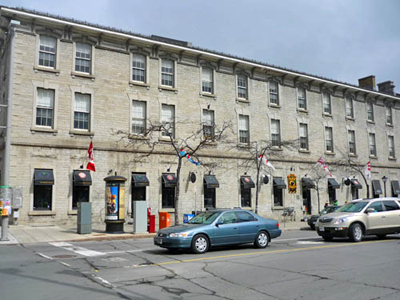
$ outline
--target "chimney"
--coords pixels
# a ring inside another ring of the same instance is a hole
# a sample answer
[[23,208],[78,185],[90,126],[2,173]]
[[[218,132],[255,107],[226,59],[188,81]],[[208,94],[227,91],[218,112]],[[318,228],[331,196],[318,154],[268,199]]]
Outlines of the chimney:
[[379,92],[386,93],[386,94],[395,95],[395,94],[394,90],[395,86],[392,81],[386,81],[384,82],[378,84],[377,83]]
[[370,75],[370,76],[365,77],[358,80],[359,82],[359,87],[362,88],[370,90],[375,90],[375,77],[374,75]]

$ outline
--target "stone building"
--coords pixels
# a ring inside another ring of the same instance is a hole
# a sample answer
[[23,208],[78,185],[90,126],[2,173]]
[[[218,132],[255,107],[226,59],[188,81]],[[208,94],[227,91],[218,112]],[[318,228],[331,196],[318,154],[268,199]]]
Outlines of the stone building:
[[[374,75],[361,79],[357,86],[196,47],[190,43],[156,36],[146,36],[26,10],[1,7],[1,37],[0,101],[1,106],[0,153],[1,184],[22,188],[23,203],[19,218],[20,223],[75,223],[78,201],[91,201],[93,222],[103,222],[105,213],[105,177],[116,173],[127,178],[125,198],[127,219],[132,211],[133,201],[146,200],[153,213],[164,212],[175,213],[174,202],[178,156],[169,142],[169,134],[173,134],[178,145],[200,129],[210,139],[193,157],[201,162],[200,167],[183,159],[180,180],[180,221],[184,214],[210,207],[239,207],[256,210],[263,216],[281,219],[284,207],[293,207],[299,219],[305,213],[316,213],[326,201],[343,203],[347,200],[368,195],[362,173],[348,167],[344,162],[349,160],[362,169],[370,161],[372,177],[369,182],[371,196],[399,196],[400,165],[397,160],[400,144],[400,98],[390,81],[379,84],[376,90]],[[263,145],[268,145],[265,156],[275,169],[263,165],[260,177],[260,183],[268,175],[269,183],[260,185],[257,205],[255,200],[257,176],[254,150],[262,151]],[[96,172],[85,170],[88,159],[87,149],[93,141]],[[151,124],[169,125],[168,131],[155,132],[150,138],[144,134]],[[214,140],[215,130],[229,121],[230,125],[224,140]],[[333,176],[320,176],[317,162],[321,157]],[[152,150],[146,145],[150,141],[158,142]],[[190,180],[191,172],[198,178],[193,184]],[[382,177],[389,178],[383,185]]]

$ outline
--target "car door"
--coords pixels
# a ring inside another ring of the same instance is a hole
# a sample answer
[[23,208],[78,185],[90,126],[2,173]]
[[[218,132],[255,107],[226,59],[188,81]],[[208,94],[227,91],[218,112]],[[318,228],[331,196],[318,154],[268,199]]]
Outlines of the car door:
[[386,212],[386,217],[388,229],[388,232],[400,231],[400,208],[398,204],[393,200],[385,200],[383,202]]
[[239,211],[237,212],[238,218],[238,227],[240,239],[241,242],[246,243],[254,242],[257,233],[259,229],[259,227],[258,220],[250,213],[246,211]]
[[237,218],[236,212],[232,211],[228,211],[222,213],[217,222],[216,228],[214,230],[214,244],[217,245],[240,243],[239,236]]
[[386,217],[385,212],[382,201],[376,201],[374,202],[373,202],[367,207],[365,211],[366,211],[371,208],[375,209],[374,210],[373,212],[368,212],[367,215],[367,233],[372,234],[378,233],[385,229],[386,223]]

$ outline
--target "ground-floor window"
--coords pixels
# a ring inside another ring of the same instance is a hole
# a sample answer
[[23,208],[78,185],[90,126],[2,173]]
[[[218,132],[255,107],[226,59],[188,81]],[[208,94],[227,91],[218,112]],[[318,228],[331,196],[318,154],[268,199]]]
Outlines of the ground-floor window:
[[77,209],[78,207],[78,203],[81,202],[89,202],[89,193],[90,187],[88,186],[73,186],[73,194],[72,209]]
[[285,188],[286,190],[286,184],[281,177],[274,177],[273,180],[273,190],[274,206],[283,206],[283,197],[284,193],[283,192]]
[[206,184],[204,187],[204,207],[207,208],[215,208],[216,206],[216,188],[207,188]]
[[354,200],[355,199],[359,199],[359,192],[357,188],[353,186],[351,188],[352,199]]
[[175,208],[175,190],[177,183],[177,179],[174,173],[166,173],[162,175],[162,208]]
[[241,206],[244,207],[251,207],[251,189],[249,188],[245,188],[242,184],[241,191]]
[[328,186],[328,190],[329,202],[330,205],[334,205],[334,204],[336,200],[336,190],[334,189],[330,186]]
[[34,200],[33,209],[36,210],[51,210],[52,208],[52,190],[53,186],[51,185],[35,185],[34,188]]

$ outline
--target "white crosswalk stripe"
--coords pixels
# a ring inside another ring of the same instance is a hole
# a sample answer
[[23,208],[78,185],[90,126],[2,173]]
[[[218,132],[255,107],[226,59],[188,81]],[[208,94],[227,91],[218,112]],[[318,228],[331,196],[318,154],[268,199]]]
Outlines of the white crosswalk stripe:
[[82,247],[72,245],[72,244],[64,242],[51,242],[50,245],[57,247],[76,253],[84,256],[91,257],[106,255],[106,253],[104,253],[87,249]]

